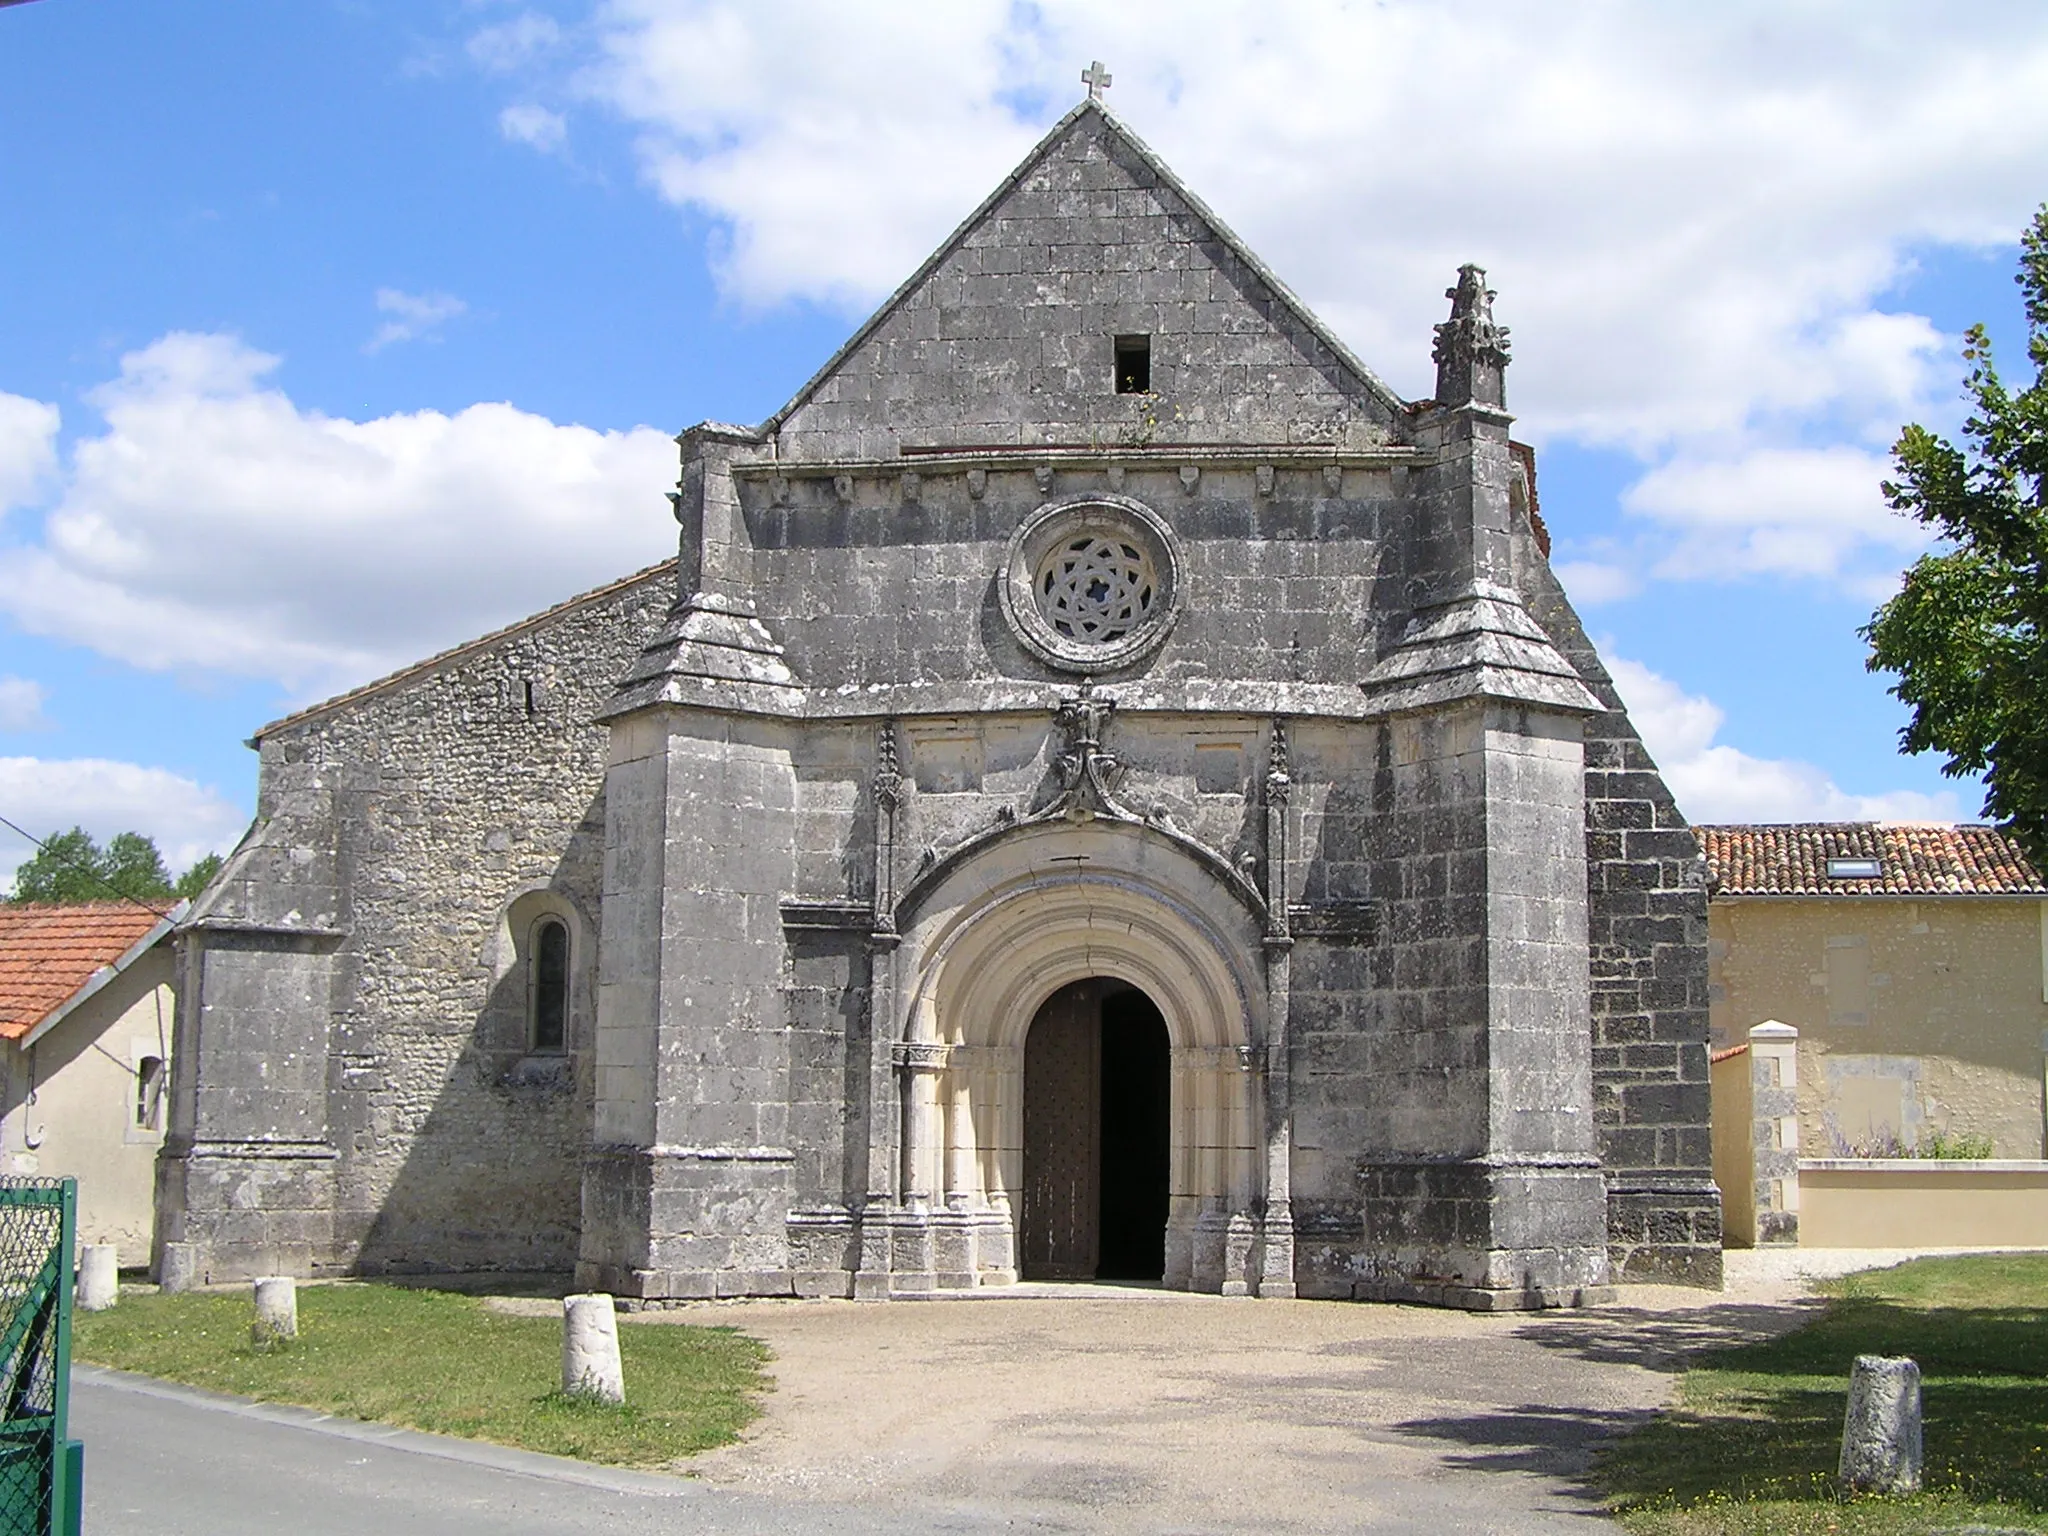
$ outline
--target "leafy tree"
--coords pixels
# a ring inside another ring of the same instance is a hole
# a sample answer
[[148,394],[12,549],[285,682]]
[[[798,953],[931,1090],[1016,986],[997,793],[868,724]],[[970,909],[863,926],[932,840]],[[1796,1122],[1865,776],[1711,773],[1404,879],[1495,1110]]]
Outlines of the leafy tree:
[[195,900],[219,872],[223,865],[223,859],[219,854],[209,853],[201,857],[173,883],[173,894],[180,899]]
[[171,878],[159,851],[150,837],[130,831],[115,834],[107,845],[99,871],[113,892],[146,900],[154,900],[170,895]]
[[132,831],[115,834],[104,849],[80,826],[48,837],[39,850],[16,870],[13,902],[68,903],[130,899],[153,905],[167,905],[172,899],[196,895],[222,867],[219,855],[206,854],[174,882],[152,838]]
[[1917,424],[1906,426],[1893,450],[1897,478],[1882,485],[1889,504],[1933,530],[1942,544],[1908,568],[1900,592],[1880,607],[1861,633],[1871,646],[1867,668],[1898,674],[1891,690],[1913,713],[1899,740],[1908,752],[1940,751],[1947,776],[1984,775],[1984,813],[2006,826],[2041,866],[2048,867],[2048,589],[2048,203],[2023,235],[2018,283],[2023,293],[2033,380],[2015,393],[1995,370],[1989,336],[1981,324],[1965,333],[1965,388],[1973,404],[1961,449]]

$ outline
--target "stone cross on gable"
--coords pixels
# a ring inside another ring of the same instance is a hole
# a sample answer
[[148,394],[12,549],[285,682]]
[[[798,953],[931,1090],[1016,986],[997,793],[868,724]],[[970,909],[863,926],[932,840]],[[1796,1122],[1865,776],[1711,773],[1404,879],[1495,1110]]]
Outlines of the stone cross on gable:
[[1102,92],[1113,83],[1112,77],[1100,60],[1093,60],[1087,69],[1082,72],[1081,80],[1087,86],[1089,99],[1099,101],[1102,97]]

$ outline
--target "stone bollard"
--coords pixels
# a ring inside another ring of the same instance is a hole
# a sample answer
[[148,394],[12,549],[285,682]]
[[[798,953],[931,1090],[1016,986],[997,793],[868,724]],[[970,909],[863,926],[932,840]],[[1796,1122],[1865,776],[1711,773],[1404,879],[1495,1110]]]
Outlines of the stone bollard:
[[253,1287],[255,1317],[252,1327],[252,1337],[258,1345],[296,1338],[298,1332],[296,1306],[296,1283],[294,1278],[286,1276],[256,1278]]
[[587,1397],[611,1404],[624,1402],[623,1375],[613,1298],[607,1292],[567,1296],[564,1300],[564,1329],[562,1389],[567,1395]]
[[1838,1477],[1846,1491],[1903,1494],[1916,1492],[1922,1484],[1922,1408],[1920,1372],[1915,1360],[1865,1355],[1856,1357],[1851,1375]]
[[116,1246],[111,1244],[87,1244],[80,1248],[75,1301],[78,1308],[87,1311],[100,1311],[112,1308],[118,1299],[118,1271]]
[[160,1290],[166,1293],[179,1293],[189,1291],[201,1283],[196,1250],[191,1243],[168,1242],[162,1245],[157,1277]]

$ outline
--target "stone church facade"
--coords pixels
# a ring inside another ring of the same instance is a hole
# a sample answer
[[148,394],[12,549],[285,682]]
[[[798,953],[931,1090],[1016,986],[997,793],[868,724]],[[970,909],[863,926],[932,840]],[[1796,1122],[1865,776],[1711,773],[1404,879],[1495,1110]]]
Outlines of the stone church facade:
[[178,937],[181,984],[170,1134],[159,1164],[158,1269],[170,1284],[278,1271],[554,1270],[643,1303],[715,1295],[896,1296],[1046,1277],[1118,1274],[1240,1295],[1425,1299],[1480,1308],[1575,1303],[1621,1277],[1719,1281],[1719,1198],[1709,1171],[1705,893],[1699,853],[1548,567],[1530,454],[1509,440],[1505,338],[1478,270],[1461,271],[1436,340],[1437,398],[1403,402],[1349,353],[1129,131],[1092,100],[1071,114],[783,410],[755,429],[705,423],[682,435],[679,558],[262,730],[258,819]]

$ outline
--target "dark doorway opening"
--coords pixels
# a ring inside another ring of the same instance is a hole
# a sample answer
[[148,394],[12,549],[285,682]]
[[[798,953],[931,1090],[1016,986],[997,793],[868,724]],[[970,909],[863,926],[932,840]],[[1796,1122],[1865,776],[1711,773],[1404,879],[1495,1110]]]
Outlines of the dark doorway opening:
[[1101,1004],[1102,1045],[1100,1227],[1098,1278],[1159,1280],[1163,1277],[1165,1227],[1168,1213],[1170,1118],[1169,1040],[1163,1016],[1145,993],[1134,989],[1106,995]]
[[1061,989],[1040,1008],[1025,1042],[1024,1183],[1018,1239],[1024,1278],[1158,1280],[1163,1274],[1170,1163],[1170,1046],[1164,1019],[1147,994],[1119,982],[1097,978]]

